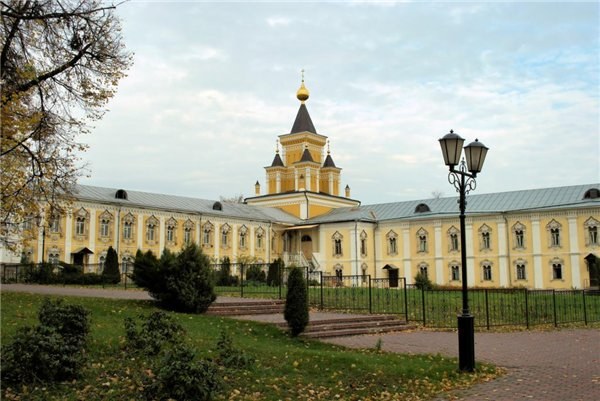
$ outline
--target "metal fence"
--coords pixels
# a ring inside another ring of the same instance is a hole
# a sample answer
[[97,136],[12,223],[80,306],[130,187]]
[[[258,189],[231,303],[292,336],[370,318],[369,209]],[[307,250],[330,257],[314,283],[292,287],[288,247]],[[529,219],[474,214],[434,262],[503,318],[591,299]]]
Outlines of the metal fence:
[[[387,278],[372,279],[370,275],[326,275],[319,271],[314,271],[304,268],[310,306],[323,310],[336,310],[362,313],[395,314],[404,317],[406,321],[420,322],[425,326],[439,328],[456,328],[458,315],[462,308],[462,292],[460,288],[444,288],[422,289],[406,284],[404,277],[392,282]],[[551,325],[558,326],[563,324],[600,322],[600,290],[539,290],[517,289],[483,289],[473,288],[468,291],[470,310],[475,318],[475,326],[489,329],[498,326],[522,326]],[[230,263],[212,265],[216,294],[246,297],[285,298],[287,291],[287,279],[290,269],[286,268],[277,269],[267,263],[255,264]],[[3,264],[0,268],[2,282],[22,282],[26,272],[33,265]],[[119,287],[127,288],[134,285],[129,276],[132,264],[128,266],[120,266],[122,273]],[[83,271],[101,274],[103,266],[97,265],[84,266]],[[66,284],[59,281],[53,284]],[[98,282],[104,286],[109,286],[105,283]]]

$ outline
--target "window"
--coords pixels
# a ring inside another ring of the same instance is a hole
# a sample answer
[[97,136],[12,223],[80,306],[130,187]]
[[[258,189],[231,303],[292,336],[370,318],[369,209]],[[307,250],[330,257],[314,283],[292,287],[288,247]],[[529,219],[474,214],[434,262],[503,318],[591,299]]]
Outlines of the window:
[[84,235],[85,231],[85,218],[81,217],[77,217],[76,222],[76,235]]
[[517,280],[526,280],[526,268],[524,263],[517,263],[516,266],[516,275]]
[[560,247],[561,245],[561,224],[557,222],[557,221],[553,219],[546,227],[549,233],[549,246],[552,247]]
[[483,274],[483,280],[486,281],[491,281],[492,279],[492,268],[490,263],[488,262],[484,262],[482,266]]
[[247,245],[247,232],[248,230],[246,226],[245,225],[240,228],[239,239],[239,245],[240,249],[246,249]]
[[260,249],[259,250],[263,249],[264,245],[264,231],[260,226],[256,231],[256,249]]
[[491,249],[491,229],[488,225],[484,224],[478,230],[480,237],[480,250],[487,250]]
[[222,226],[221,231],[221,247],[226,249],[229,245],[229,238],[230,226],[226,223]]
[[100,235],[103,237],[108,237],[109,235],[109,221],[105,219],[103,219],[101,220],[100,229]]
[[336,231],[336,233],[332,236],[333,244],[333,255],[336,256],[342,256],[342,241],[343,237],[340,233]]
[[191,228],[187,227],[185,227],[184,230],[184,241],[185,245],[189,245],[192,241],[192,232]]
[[428,234],[426,230],[422,228],[420,228],[417,232],[418,248],[418,252],[423,253],[429,252],[428,251]]
[[202,237],[202,245],[205,247],[210,247],[211,245],[211,240],[212,236],[211,234],[213,230],[213,225],[209,222],[208,222],[203,226]]
[[418,265],[419,272],[424,278],[428,278],[428,266],[426,263],[422,263]]
[[168,226],[166,232],[167,238],[166,238],[168,242],[174,242],[174,229],[172,226]]
[[59,257],[59,253],[57,252],[50,252],[48,256],[48,262],[52,265],[58,265],[60,260]]
[[365,231],[364,230],[361,232],[360,239],[360,252],[362,257],[366,257],[367,255],[367,235]]
[[129,271],[133,266],[133,258],[130,256],[124,256],[122,259],[122,272],[125,273],[129,272]]
[[388,247],[388,254],[391,255],[395,255],[398,253],[397,250],[397,235],[394,231],[390,231],[386,236],[387,237]]
[[335,285],[338,286],[342,286],[343,284],[343,268],[341,265],[337,264],[335,267],[335,271],[336,281]]
[[599,225],[600,227],[600,222],[592,217],[591,217],[586,220],[584,224],[584,228],[586,232],[586,239],[585,237],[586,246],[595,246],[599,245],[598,230]]
[[105,256],[100,256],[99,259],[99,268],[102,270],[104,268],[105,260],[106,260]]
[[132,237],[132,224],[133,223],[125,221],[127,222],[124,222],[123,231],[123,238],[127,240],[130,240]]
[[460,281],[460,269],[458,265],[459,264],[454,263],[450,265],[451,273],[451,280],[454,281]]
[[56,233],[60,232],[60,220],[58,216],[55,215],[51,217],[50,224],[50,230],[52,233]]
[[151,224],[148,224],[147,229],[146,237],[147,241],[154,241],[155,233],[155,225]]
[[361,266],[362,275],[361,276],[361,280],[363,284],[366,284],[367,282],[368,274],[367,276],[368,266],[365,262]]
[[75,214],[75,235],[80,236],[84,236],[86,233],[86,221],[89,217],[89,213],[83,208],[80,208]]
[[176,243],[176,236],[177,222],[175,218],[171,217],[166,223],[166,241],[170,243]]
[[459,251],[459,230],[453,226],[448,230],[449,250],[450,251]]
[[562,280],[563,277],[562,272],[562,264],[560,263],[552,263],[552,274],[553,280]]

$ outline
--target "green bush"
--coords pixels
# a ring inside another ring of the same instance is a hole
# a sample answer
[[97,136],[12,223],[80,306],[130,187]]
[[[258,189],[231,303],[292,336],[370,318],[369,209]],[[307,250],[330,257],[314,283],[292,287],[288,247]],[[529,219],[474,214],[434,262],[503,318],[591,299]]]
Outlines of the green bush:
[[216,298],[213,281],[211,277],[210,262],[209,258],[201,252],[197,245],[191,244],[183,249],[179,254],[174,254],[166,250],[158,261],[150,251],[145,254],[137,251],[132,279],[138,286],[145,289],[166,308],[173,310],[184,312],[201,313],[205,311]]
[[298,268],[293,268],[290,272],[288,278],[288,288],[284,312],[284,316],[289,328],[292,336],[296,336],[303,332],[309,321],[309,313],[307,291],[306,283],[304,279],[303,269]]
[[1,380],[10,383],[23,383],[70,380],[78,377],[79,373],[85,362],[85,349],[87,336],[89,332],[89,312],[83,307],[76,305],[63,305],[62,300],[52,302],[46,299],[40,308],[39,315],[40,324],[35,327],[23,327],[18,330],[12,343],[2,349]]
[[222,286],[227,286],[231,285],[231,263],[229,257],[226,256],[222,259],[219,270],[217,274],[217,285]]
[[247,368],[253,363],[253,359],[246,355],[243,351],[238,349],[233,346],[233,341],[228,332],[222,330],[217,343],[218,358],[217,362],[222,366],[229,368]]
[[269,264],[269,267],[267,275],[267,285],[272,286],[279,286],[281,279],[281,273],[284,267],[284,263],[281,258],[277,258],[276,260]]
[[194,400],[203,401],[211,401],[222,386],[218,365],[211,361],[205,360],[195,360],[195,355],[193,350],[183,345],[178,345],[171,352],[165,353],[154,369],[155,376],[149,384],[144,387],[144,395],[149,400],[167,400],[190,401]]
[[415,285],[418,289],[425,290],[431,290],[434,286],[432,282],[427,275],[420,272],[415,276]]
[[110,284],[117,284],[121,281],[121,277],[119,269],[118,260],[118,256],[115,250],[110,245],[107,252],[103,270],[102,275],[104,282]]
[[164,312],[152,312],[148,317],[140,316],[137,320],[142,320],[141,327],[138,327],[138,322],[132,318],[126,318],[124,322],[126,335],[126,347],[131,350],[144,353],[146,355],[157,355],[167,344],[174,345],[181,342],[185,331],[182,326],[171,317]]
[[265,283],[266,281],[266,275],[264,271],[262,270],[261,265],[252,264],[254,265],[244,266],[245,270],[245,276],[246,280],[250,282]]

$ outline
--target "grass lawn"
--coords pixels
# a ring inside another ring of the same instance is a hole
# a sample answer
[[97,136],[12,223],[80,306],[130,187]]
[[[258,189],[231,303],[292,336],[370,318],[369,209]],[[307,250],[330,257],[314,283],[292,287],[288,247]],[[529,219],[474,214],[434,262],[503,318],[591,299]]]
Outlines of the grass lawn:
[[[221,330],[225,330],[233,336],[234,345],[256,360],[251,368],[244,370],[222,370],[222,376],[226,384],[217,399],[224,400],[414,400],[429,399],[440,392],[462,387],[497,375],[496,369],[488,365],[478,364],[478,371],[473,374],[457,373],[457,360],[436,355],[412,356],[378,352],[374,350],[351,350],[314,341],[289,338],[286,334],[269,325],[210,316],[171,313],[186,329],[188,342],[194,346],[199,357],[211,358],[216,352],[216,343]],[[142,378],[152,374],[149,360],[136,358],[123,349],[124,335],[123,318],[147,314],[156,309],[152,302],[68,297],[67,303],[81,304],[91,311],[92,322],[87,362],[80,379],[68,383],[7,386],[2,383],[2,400],[141,400]],[[43,299],[40,295],[1,292],[1,341],[3,346],[10,343],[18,327],[37,324],[37,311]]]

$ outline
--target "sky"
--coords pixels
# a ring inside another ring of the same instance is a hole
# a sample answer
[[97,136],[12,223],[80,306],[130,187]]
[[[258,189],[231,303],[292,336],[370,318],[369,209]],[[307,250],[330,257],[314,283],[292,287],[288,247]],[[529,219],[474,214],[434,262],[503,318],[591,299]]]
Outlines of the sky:
[[265,167],[273,161],[277,136],[289,133],[300,104],[296,97],[303,68],[310,97],[306,104],[317,132],[329,138],[332,158],[342,170],[342,188],[349,184],[352,198],[371,204],[431,198],[433,193],[455,197],[455,189],[449,183],[438,140],[452,129],[468,142],[478,139],[490,149],[474,193],[486,193],[600,182],[600,3],[535,2],[519,3],[493,2],[199,2],[131,1],[118,7],[126,47],[134,53],[134,63],[109,105],[107,114],[83,140],[90,148],[82,157],[87,164],[89,177],[79,180],[83,184],[209,199],[240,195],[252,197],[257,179],[265,189]]

